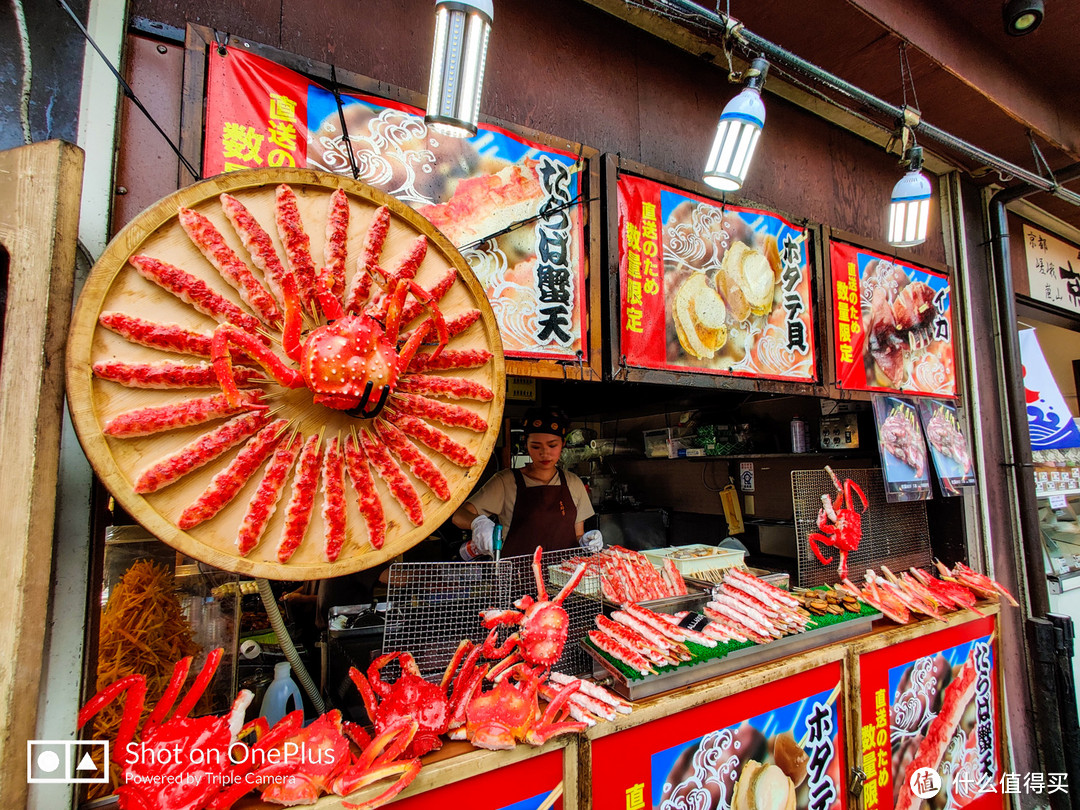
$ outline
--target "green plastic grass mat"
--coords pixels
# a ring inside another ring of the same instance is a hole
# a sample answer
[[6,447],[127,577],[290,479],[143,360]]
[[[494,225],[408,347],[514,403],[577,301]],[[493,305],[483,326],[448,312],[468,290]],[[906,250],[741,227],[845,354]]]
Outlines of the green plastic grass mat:
[[[661,666],[653,665],[657,672],[657,676],[725,657],[735,651],[752,647],[764,646],[752,641],[741,642],[737,641],[718,642],[716,647],[706,647],[689,641],[685,644],[694,658],[675,665]],[[858,614],[845,611],[841,615],[828,614],[821,616],[813,616],[804,632],[835,625],[865,616],[878,615],[878,611],[860,600],[860,610]],[[650,676],[643,676],[637,671],[598,648],[585,635],[585,642],[596,653],[601,656],[626,677],[628,681],[638,681]]]

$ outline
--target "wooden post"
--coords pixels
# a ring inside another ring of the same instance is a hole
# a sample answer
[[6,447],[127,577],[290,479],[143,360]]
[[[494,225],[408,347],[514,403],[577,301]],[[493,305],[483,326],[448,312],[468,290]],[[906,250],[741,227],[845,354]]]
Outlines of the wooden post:
[[5,504],[0,511],[0,531],[4,552],[0,573],[0,725],[0,791],[6,806],[23,807],[26,801],[26,742],[34,737],[43,657],[43,641],[48,614],[63,393],[64,345],[71,314],[83,157],[78,146],[51,140],[0,153],[0,242],[10,259],[0,384],[0,488]]

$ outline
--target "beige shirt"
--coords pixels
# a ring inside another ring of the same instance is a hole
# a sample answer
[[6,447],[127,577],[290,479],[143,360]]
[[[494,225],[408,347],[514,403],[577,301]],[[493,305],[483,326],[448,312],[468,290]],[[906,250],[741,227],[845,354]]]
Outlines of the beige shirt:
[[[501,470],[493,475],[468,501],[482,514],[496,515],[500,524],[508,531],[511,524],[516,500],[517,488],[513,470]],[[582,522],[595,514],[583,481],[573,472],[565,472],[567,486],[577,511],[575,523]],[[558,471],[546,485],[522,473],[526,487],[539,486],[558,486],[562,483]]]

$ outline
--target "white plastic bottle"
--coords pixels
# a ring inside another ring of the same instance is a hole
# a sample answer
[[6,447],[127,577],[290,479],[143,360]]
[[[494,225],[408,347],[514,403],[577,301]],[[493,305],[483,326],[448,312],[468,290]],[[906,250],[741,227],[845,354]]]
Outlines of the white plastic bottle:
[[[265,717],[271,727],[277,723],[290,711],[303,708],[302,698],[298,685],[291,679],[291,667],[287,661],[276,664],[274,679],[267,688],[260,707],[260,715]],[[287,707],[290,699],[292,700],[292,708]]]
[[792,448],[792,453],[803,453],[807,452],[807,426],[800,416],[796,415],[792,419],[790,424]]

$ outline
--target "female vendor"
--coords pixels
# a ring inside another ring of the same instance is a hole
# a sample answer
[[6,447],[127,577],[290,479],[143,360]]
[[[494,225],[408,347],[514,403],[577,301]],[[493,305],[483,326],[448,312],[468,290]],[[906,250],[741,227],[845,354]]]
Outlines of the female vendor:
[[462,559],[468,560],[481,555],[492,555],[494,531],[497,521],[503,528],[502,556],[530,555],[538,545],[549,551],[579,547],[594,553],[602,548],[602,534],[596,530],[584,532],[584,521],[594,514],[585,486],[578,476],[557,466],[564,445],[568,423],[565,415],[559,409],[535,408],[527,412],[522,422],[530,462],[519,470],[500,470],[455,512],[451,521],[459,528],[472,530],[471,540],[460,547]]

